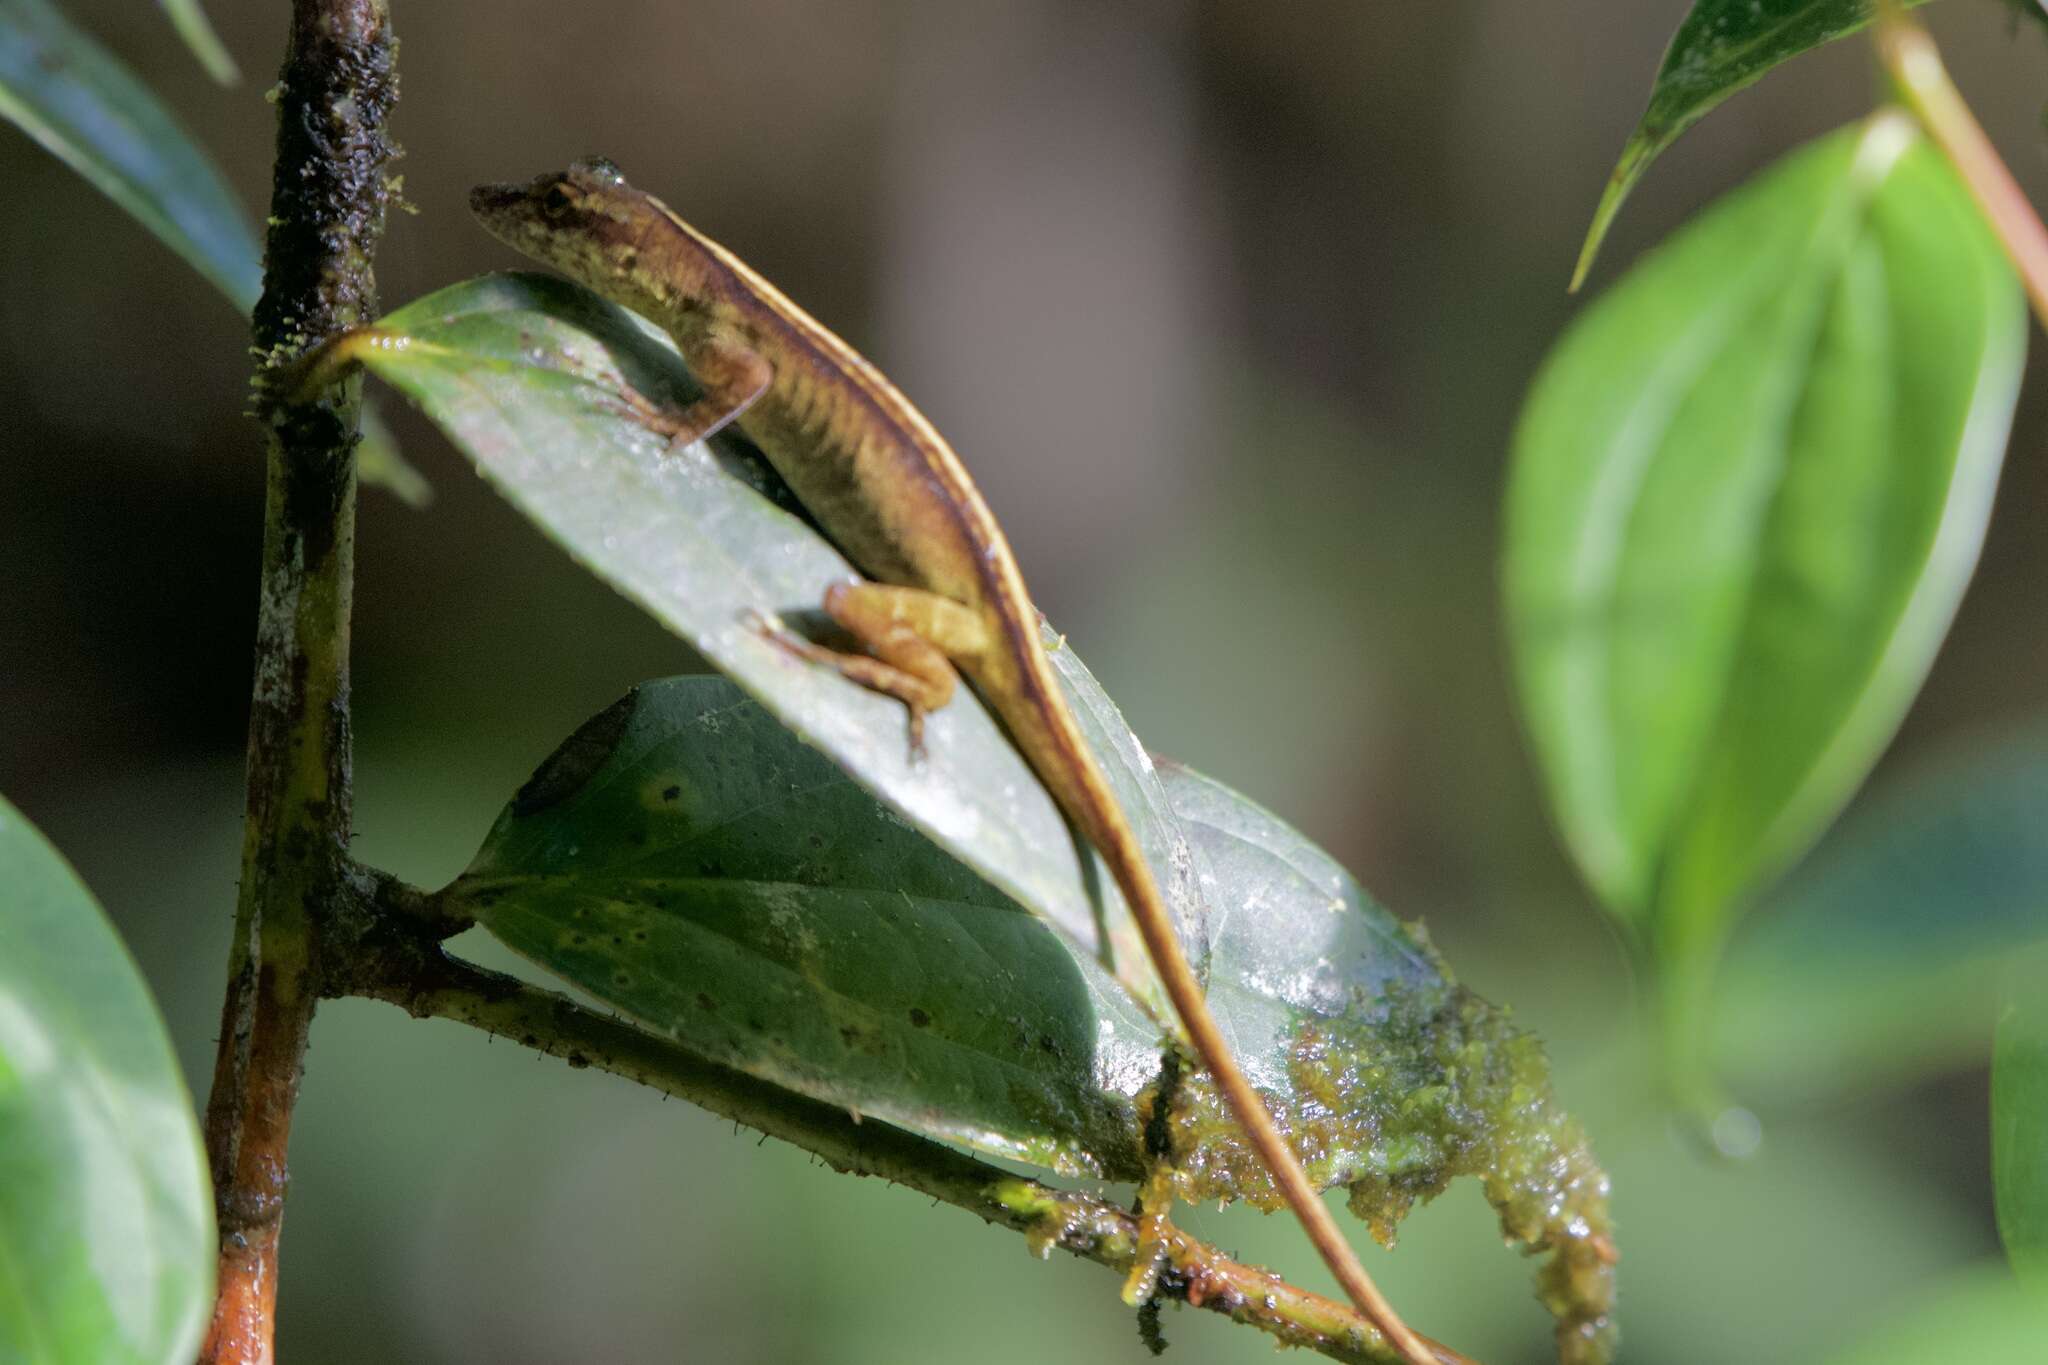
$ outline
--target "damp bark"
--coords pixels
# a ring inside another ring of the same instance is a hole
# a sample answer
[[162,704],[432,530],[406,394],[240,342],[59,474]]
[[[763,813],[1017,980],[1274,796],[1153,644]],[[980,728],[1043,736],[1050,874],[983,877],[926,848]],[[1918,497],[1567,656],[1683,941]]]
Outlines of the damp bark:
[[278,1245],[288,1181],[286,1150],[307,1036],[320,986],[323,913],[345,903],[350,818],[349,652],[359,380],[303,401],[280,380],[286,365],[320,341],[375,314],[372,259],[390,193],[386,168],[396,153],[384,127],[396,94],[395,41],[384,0],[296,0],[275,100],[279,122],[264,292],[255,312],[256,414],[265,434],[267,470],[241,880],[206,1135],[221,1235],[218,1298],[202,1361],[267,1362],[273,1358]]

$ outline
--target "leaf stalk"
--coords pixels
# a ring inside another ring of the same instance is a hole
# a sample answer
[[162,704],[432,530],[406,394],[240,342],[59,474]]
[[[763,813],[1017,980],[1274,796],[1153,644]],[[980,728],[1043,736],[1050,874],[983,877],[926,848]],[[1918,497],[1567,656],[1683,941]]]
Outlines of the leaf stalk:
[[1952,80],[1930,34],[1897,3],[1881,4],[1874,36],[1880,59],[1899,97],[1958,172],[1994,230],[2021,279],[2036,318],[2048,329],[2048,231]]

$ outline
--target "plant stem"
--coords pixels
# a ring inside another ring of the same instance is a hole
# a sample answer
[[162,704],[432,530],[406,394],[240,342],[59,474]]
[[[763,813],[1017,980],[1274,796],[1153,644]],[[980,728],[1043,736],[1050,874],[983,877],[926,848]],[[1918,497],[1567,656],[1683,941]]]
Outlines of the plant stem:
[[247,802],[240,888],[206,1134],[221,1238],[217,1303],[201,1360],[256,1365],[273,1359],[278,1246],[287,1182],[286,1149],[308,1031],[318,995],[323,917],[345,898],[350,818],[349,626],[352,586],[358,382],[305,402],[265,382],[295,354],[374,313],[373,253],[388,195],[383,169],[395,151],[382,130],[397,87],[385,0],[294,0],[287,52],[278,88],[279,131],[263,296],[253,318],[259,365],[256,406],[268,436],[265,522],[247,765]]
[[[692,1055],[667,1040],[581,1006],[565,996],[452,958],[418,930],[411,942],[390,938],[356,958],[366,973],[345,984],[347,992],[395,1004],[417,1017],[448,1018],[563,1059],[572,1067],[594,1067],[661,1091],[815,1154],[841,1173],[882,1177],[1025,1235],[1030,1249],[1043,1257],[1056,1247],[1126,1274],[1140,1252],[1138,1217],[1092,1194],[1058,1189],[1000,1170],[928,1139],[802,1096]],[[1257,1327],[1285,1345],[1308,1348],[1334,1360],[1389,1365],[1403,1356],[1351,1306],[1295,1287],[1267,1271],[1244,1265],[1169,1225],[1158,1293]],[[1463,1356],[1429,1342],[1443,1365],[1471,1365]],[[384,916],[385,927],[397,926],[399,917]]]
[[1904,102],[1959,173],[1995,231],[2021,278],[2037,320],[2048,329],[2048,230],[1949,77],[1932,37],[1895,3],[1881,6],[1876,31],[1877,49]]

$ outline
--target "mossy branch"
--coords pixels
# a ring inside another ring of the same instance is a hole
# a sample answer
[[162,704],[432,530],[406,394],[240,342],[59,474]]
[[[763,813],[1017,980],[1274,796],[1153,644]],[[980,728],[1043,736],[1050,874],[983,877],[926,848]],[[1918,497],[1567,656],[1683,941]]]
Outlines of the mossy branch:
[[[572,1067],[593,1067],[653,1088],[812,1153],[840,1173],[883,1178],[1022,1234],[1041,1257],[1057,1248],[1128,1275],[1138,1253],[1138,1217],[1092,1193],[1059,1189],[1003,1170],[881,1121],[864,1119],[714,1063],[620,1019],[595,1012],[560,994],[465,962],[443,952],[439,940],[464,926],[432,921],[419,894],[376,873],[366,873],[362,882],[368,912],[358,918],[368,933],[348,955],[355,974],[332,981],[332,992],[382,1000],[417,1016],[450,1019],[562,1059]],[[1338,1361],[1391,1365],[1402,1358],[1354,1308],[1299,1288],[1170,1227],[1157,1293],[1259,1328],[1286,1345],[1306,1348]],[[1443,1365],[1471,1365],[1464,1356],[1430,1342]]]
[[202,1361],[266,1362],[273,1358],[278,1240],[287,1185],[286,1150],[307,1036],[319,992],[324,920],[346,898],[350,823],[349,625],[352,595],[358,385],[306,400],[266,381],[311,345],[375,314],[372,254],[389,196],[384,169],[395,153],[383,127],[397,90],[386,0],[296,0],[277,95],[279,126],[263,295],[255,311],[256,413],[268,437],[265,521],[247,768],[247,802],[240,887],[214,1078],[205,1124],[221,1238],[217,1302]]

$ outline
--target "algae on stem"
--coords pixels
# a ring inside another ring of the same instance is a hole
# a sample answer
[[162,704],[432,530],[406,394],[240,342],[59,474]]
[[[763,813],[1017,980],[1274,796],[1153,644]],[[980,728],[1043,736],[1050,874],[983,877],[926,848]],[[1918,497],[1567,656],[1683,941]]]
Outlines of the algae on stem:
[[[1276,1117],[1319,1187],[1347,1186],[1350,1207],[1386,1246],[1418,1199],[1427,1203],[1459,1176],[1478,1177],[1507,1237],[1549,1257],[1538,1275],[1538,1298],[1556,1319],[1559,1356],[1564,1365],[1605,1365],[1615,1352],[1615,1251],[1608,1205],[1609,1183],[1577,1124],[1556,1103],[1541,1042],[1512,1024],[1507,1013],[1448,980],[1442,990],[1396,985],[1378,1002],[1357,1001],[1342,1017],[1307,1015],[1295,1036],[1288,1061],[1291,1095],[1276,1105]],[[1184,1075],[1170,1097],[1168,1114],[1179,1197],[1191,1202],[1242,1199],[1266,1211],[1281,1206],[1267,1174],[1240,1140],[1227,1108],[1205,1074]]]

